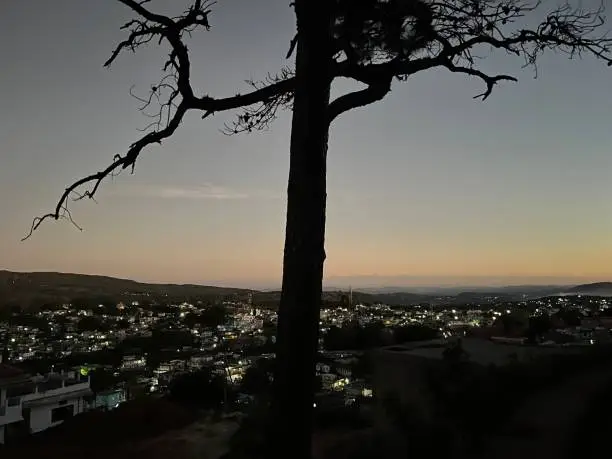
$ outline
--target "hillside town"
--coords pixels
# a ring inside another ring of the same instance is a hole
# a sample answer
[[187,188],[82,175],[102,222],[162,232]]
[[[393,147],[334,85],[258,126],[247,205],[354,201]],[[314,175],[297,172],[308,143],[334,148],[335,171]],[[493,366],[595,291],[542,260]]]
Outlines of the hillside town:
[[[244,411],[272,381],[277,312],[255,305],[251,295],[246,302],[227,301],[205,306],[187,303],[142,305],[138,302],[91,305],[69,304],[49,305],[37,311],[11,311],[0,324],[0,335],[3,339],[0,385],[2,396],[0,400],[0,442],[11,436],[35,433],[60,424],[69,417],[92,410],[112,411],[125,401],[141,397],[158,397],[169,393],[188,376],[206,372],[208,380],[220,384],[221,391],[209,391],[207,404]],[[351,296],[341,304],[323,309],[320,318],[320,356],[316,368],[318,389],[315,403],[319,411],[351,406],[368,407],[376,393],[387,391],[390,378],[375,375],[396,373],[402,364],[396,359],[442,359],[450,343],[460,342],[473,363],[502,366],[517,360],[527,361],[538,356],[579,352],[586,347],[598,347],[612,342],[612,311],[608,298],[579,296],[549,297],[527,301],[445,306],[417,304],[400,307],[381,304],[353,304]],[[374,352],[377,359],[367,358]],[[394,369],[385,367],[390,361]]]

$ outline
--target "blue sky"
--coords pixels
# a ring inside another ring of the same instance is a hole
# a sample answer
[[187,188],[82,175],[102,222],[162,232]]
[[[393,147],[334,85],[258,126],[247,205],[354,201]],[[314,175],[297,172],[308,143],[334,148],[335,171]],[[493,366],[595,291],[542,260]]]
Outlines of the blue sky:
[[[502,83],[485,103],[471,99],[483,89],[478,81],[436,70],[417,75],[405,83],[396,83],[386,101],[346,114],[331,127],[326,277],[347,279],[419,276],[419,283],[454,282],[537,282],[541,280],[574,281],[612,279],[612,202],[610,113],[612,106],[612,69],[591,59],[568,61],[564,56],[548,55],[541,60],[538,79],[516,59],[497,54],[482,62],[485,69],[519,76],[519,83]],[[241,285],[273,285],[280,281],[288,159],[289,113],[282,115],[268,132],[229,137],[219,131],[229,114],[202,120],[195,114],[189,115],[172,140],[144,152],[133,175],[126,174],[105,183],[96,203],[86,202],[71,207],[82,233],[64,222],[46,224],[28,242],[20,242],[34,216],[50,210],[66,185],[81,176],[99,170],[137,139],[145,122],[128,90],[144,91],[159,78],[165,49],[154,47],[120,57],[109,71],[101,66],[122,36],[119,26],[132,16],[119,2],[63,0],[29,2],[6,0],[0,18],[0,52],[4,63],[0,81],[4,109],[0,113],[0,252],[4,269],[50,270],[104,274],[150,281],[221,283]],[[211,32],[198,32],[191,43],[194,87],[215,96],[227,96],[246,89],[245,79],[263,77],[289,63],[283,60],[294,32],[294,18],[286,0],[251,2],[224,0],[214,7]],[[181,12],[181,2],[156,0],[150,6],[164,12]]]

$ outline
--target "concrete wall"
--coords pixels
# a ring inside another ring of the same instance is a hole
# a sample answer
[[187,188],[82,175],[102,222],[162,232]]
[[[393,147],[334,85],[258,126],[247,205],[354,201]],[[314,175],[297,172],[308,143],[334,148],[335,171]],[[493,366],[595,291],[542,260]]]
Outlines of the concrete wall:
[[5,406],[5,412],[4,416],[0,417],[0,424],[6,425],[17,422],[23,420],[22,413],[22,408],[20,404],[12,406]]
[[18,422],[22,420],[22,414],[21,403],[12,406],[8,406],[7,401],[6,392],[6,388],[2,388],[0,391],[0,409],[2,409],[0,416],[0,425],[6,425],[11,423]]
[[73,414],[76,416],[84,411],[84,403],[83,399],[77,399],[75,400],[68,400],[68,402],[64,404],[56,403],[48,404],[32,407],[30,414],[30,428],[32,433],[39,432],[51,427],[55,427],[64,421],[60,421],[53,423],[52,420],[52,410],[59,407],[63,407],[73,405]]
[[58,387],[49,389],[42,391],[37,385],[36,391],[29,394],[23,395],[23,401],[34,401],[44,397],[63,396],[71,397],[69,396],[77,391],[90,389],[89,381],[76,384],[66,385],[63,384]]

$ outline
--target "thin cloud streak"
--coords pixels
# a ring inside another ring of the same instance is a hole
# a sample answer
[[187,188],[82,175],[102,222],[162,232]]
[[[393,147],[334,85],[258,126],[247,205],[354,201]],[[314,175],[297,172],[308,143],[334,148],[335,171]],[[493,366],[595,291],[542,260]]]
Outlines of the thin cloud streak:
[[207,184],[207,185],[196,187],[166,187],[153,190],[152,196],[170,199],[203,199],[224,200],[247,199],[252,198],[249,194],[226,188]]
[[115,195],[133,197],[188,200],[235,200],[258,199],[273,199],[281,197],[268,192],[255,191],[247,192],[207,183],[199,186],[129,186],[110,192]]

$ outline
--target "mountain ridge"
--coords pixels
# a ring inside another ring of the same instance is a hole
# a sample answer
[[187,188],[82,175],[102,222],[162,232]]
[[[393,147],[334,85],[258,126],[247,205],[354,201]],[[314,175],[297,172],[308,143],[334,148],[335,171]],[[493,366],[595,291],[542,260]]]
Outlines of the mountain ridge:
[[568,290],[565,294],[578,294],[592,296],[612,296],[612,282],[595,282],[597,283],[584,284],[575,286]]
[[[0,270],[0,306],[8,304],[18,304],[23,307],[37,306],[46,302],[70,301],[76,298],[94,298],[115,297],[122,300],[145,298],[182,301],[232,299],[246,300],[251,293],[256,303],[274,306],[280,301],[280,290],[262,290],[194,284],[150,283],[109,276],[48,271],[23,272]],[[547,285],[522,285],[499,287],[394,287],[367,288],[352,290],[353,302],[374,303],[378,302],[396,305],[407,305],[433,301],[437,302],[444,301],[460,304],[497,300],[506,301],[514,301],[522,299],[561,295],[575,295],[612,296],[612,282],[598,282],[571,286]],[[348,289],[335,289],[325,288],[323,294],[323,300],[328,303],[345,302],[348,297]]]
[[161,298],[199,298],[203,300],[212,300],[220,297],[231,296],[246,296],[251,290],[245,289],[189,284],[173,284],[147,283],[107,276],[73,273],[65,273],[49,271],[31,272],[19,272],[4,270],[0,270],[0,306],[8,304],[16,304],[22,307],[27,307],[39,305],[49,302],[69,302],[77,298],[86,298],[90,299],[110,297],[126,300],[146,299],[148,297],[153,300]]

